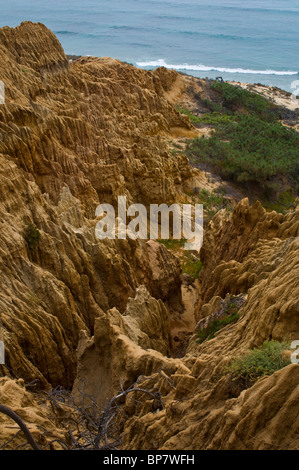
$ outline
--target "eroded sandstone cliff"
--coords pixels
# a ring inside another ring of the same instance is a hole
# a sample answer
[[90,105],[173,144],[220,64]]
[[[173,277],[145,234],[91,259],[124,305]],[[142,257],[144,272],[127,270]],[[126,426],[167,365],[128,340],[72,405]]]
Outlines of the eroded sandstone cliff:
[[[75,375],[75,353],[81,328],[93,333],[94,319],[109,308],[125,309],[128,297],[133,295],[138,285],[145,284],[153,295],[166,301],[180,285],[180,270],[176,259],[168,255],[162,245],[153,250],[152,245],[129,240],[99,243],[94,236],[96,206],[100,203],[114,203],[119,195],[126,195],[128,200],[147,204],[160,201],[171,202],[182,192],[184,181],[192,178],[192,172],[185,157],[174,157],[168,153],[165,138],[177,127],[187,134],[191,131],[191,124],[172,107],[164,96],[163,85],[158,75],[142,71],[113,59],[83,58],[70,65],[56,37],[44,25],[27,22],[16,28],[1,28],[0,33],[1,60],[0,77],[5,84],[6,102],[0,107],[1,209],[1,319],[6,349],[7,371],[29,380],[37,377],[44,383],[71,385]],[[41,235],[37,248],[31,251],[23,235],[28,224],[35,224]]]
[[[98,241],[95,237],[95,208],[100,202],[115,203],[118,195],[126,195],[129,202],[149,203],[184,201],[184,191],[204,183],[204,175],[190,167],[183,153],[169,153],[168,140],[177,136],[191,137],[199,134],[186,117],[176,111],[172,104],[191,84],[176,72],[160,69],[151,73],[109,58],[81,58],[70,64],[57,39],[44,25],[27,22],[16,28],[0,28],[0,79],[5,83],[6,101],[0,108],[0,182],[1,247],[0,338],[6,345],[6,365],[1,367],[0,402],[15,410],[26,422],[40,446],[55,438],[68,443],[66,427],[52,425],[50,404],[42,405],[39,396],[30,392],[34,380],[35,390],[60,386],[73,388],[72,398],[80,404],[83,390],[101,408],[124,387],[130,387],[138,378],[138,386],[153,393],[139,401],[126,398],[120,403],[122,413],[116,420],[120,448],[126,449],[298,449],[298,365],[292,364],[246,388],[238,387],[225,368],[234,357],[262,344],[266,340],[288,341],[299,340],[299,210],[284,215],[265,211],[259,202],[252,205],[244,198],[230,214],[224,209],[216,214],[207,227],[200,255],[203,265],[196,288],[200,299],[193,313],[196,321],[209,321],[234,296],[240,296],[237,321],[223,328],[211,339],[198,343],[198,325],[185,348],[187,353],[175,358],[171,326],[172,315],[185,311],[181,295],[182,279],[179,259],[157,241],[112,240]],[[40,241],[32,249],[24,231],[29,224],[36,226],[40,234]],[[7,417],[0,415],[1,444],[12,436]],[[49,437],[45,440],[44,428],[49,429]]]

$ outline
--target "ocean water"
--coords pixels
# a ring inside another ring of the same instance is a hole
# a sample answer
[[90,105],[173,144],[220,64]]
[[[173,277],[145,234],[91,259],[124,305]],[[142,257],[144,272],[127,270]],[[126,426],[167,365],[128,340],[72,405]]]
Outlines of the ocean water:
[[274,85],[286,90],[299,92],[299,74],[299,0],[250,0],[246,2],[239,0],[71,0],[0,0],[0,26],[15,26],[25,20],[42,22],[56,34],[67,54],[102,56],[108,56],[132,63],[140,67],[150,69],[161,65],[200,77],[214,78],[221,75],[226,80]]

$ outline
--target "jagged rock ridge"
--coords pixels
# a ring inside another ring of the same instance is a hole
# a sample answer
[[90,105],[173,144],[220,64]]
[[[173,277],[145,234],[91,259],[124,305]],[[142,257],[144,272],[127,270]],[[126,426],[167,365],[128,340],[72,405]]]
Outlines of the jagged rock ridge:
[[[166,139],[175,127],[188,134],[192,127],[187,119],[181,116],[167,100],[159,73],[149,73],[112,59],[83,58],[70,65],[55,35],[42,25],[26,22],[15,28],[0,28],[0,44],[1,52],[0,75],[5,84],[6,102],[0,107],[1,221],[2,226],[1,255],[1,294],[0,305],[3,334],[5,340],[8,371],[27,380],[38,377],[42,383],[71,385],[75,377],[76,363],[75,353],[81,328],[93,332],[95,318],[114,306],[124,312],[129,298],[140,284],[147,286],[151,294],[166,301],[180,284],[180,271],[177,260],[169,256],[162,245],[153,250],[151,245],[130,240],[98,242],[94,235],[96,206],[100,203],[114,203],[119,195],[126,195],[130,203],[172,202],[183,191],[184,181],[191,180],[194,174],[185,157],[174,157],[168,153]],[[35,224],[41,235],[37,248],[30,250],[24,236],[27,224]]]
[[[70,65],[56,37],[42,25],[27,22],[14,29],[0,28],[0,77],[6,84],[6,105],[0,106],[1,254],[0,332],[7,350],[7,362],[0,385],[2,401],[22,415],[38,439],[40,425],[48,427],[52,436],[63,437],[62,429],[53,429],[48,413],[24,387],[24,381],[11,378],[22,377],[27,381],[39,378],[39,386],[74,385],[74,395],[79,400],[82,381],[99,404],[117,392],[119,382],[129,385],[140,376],[154,383],[162,398],[164,408],[153,411],[151,400],[134,406],[128,401],[123,404],[123,413],[129,418],[119,423],[123,449],[294,449],[298,447],[298,365],[290,365],[243,391],[237,390],[223,368],[237,355],[270,339],[293,341],[298,339],[299,271],[299,212],[295,211],[286,215],[266,212],[258,202],[250,207],[247,199],[241,201],[231,215],[221,210],[206,229],[202,251],[201,298],[196,311],[197,320],[211,316],[226,296],[242,294],[244,299],[237,322],[224,328],[211,339],[198,345],[196,328],[183,358],[171,358],[171,340],[169,332],[169,305],[180,292],[180,267],[177,258],[158,243],[127,240],[98,242],[94,235],[94,209],[99,202],[115,202],[118,195],[127,195],[128,201],[169,203],[180,199],[185,187],[191,187],[200,177],[184,156],[168,153],[166,140],[174,135],[196,136],[188,119],[179,114],[169,102],[184,84],[183,78],[173,71],[146,72],[108,58],[81,58]],[[31,250],[23,234],[28,223],[38,226],[41,238],[36,249]],[[7,429],[7,420],[0,415],[0,428]]]

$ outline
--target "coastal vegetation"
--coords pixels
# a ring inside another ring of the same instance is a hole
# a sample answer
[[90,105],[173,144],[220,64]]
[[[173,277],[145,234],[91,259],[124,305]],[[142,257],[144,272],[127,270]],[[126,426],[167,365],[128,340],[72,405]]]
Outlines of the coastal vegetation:
[[213,339],[216,332],[220,331],[223,328],[228,325],[236,322],[239,318],[239,314],[235,312],[229,315],[222,318],[213,320],[209,326],[209,327],[205,328],[198,333],[198,343],[201,343],[207,339],[208,340]]
[[30,250],[34,250],[35,248],[38,244],[40,240],[40,233],[37,227],[33,224],[28,224],[25,231],[25,239],[29,246]]
[[232,297],[225,302],[220,315],[215,318],[205,327],[199,329],[198,334],[198,343],[200,344],[206,340],[213,339],[216,333],[226,326],[233,323],[237,322],[240,317],[239,313],[239,309],[243,302],[243,299],[239,299]]
[[194,251],[184,250],[184,244],[188,241],[182,238],[181,240],[176,239],[162,240],[164,239],[156,240],[165,246],[169,250],[177,256],[180,260],[181,267],[182,271],[182,274],[187,274],[196,280],[202,268],[202,263],[199,257],[198,252]]
[[[190,120],[200,125],[207,125],[213,128],[211,135],[207,137],[196,138],[188,142],[187,149],[187,155],[192,164],[204,163],[208,165],[223,178],[248,189],[249,193],[255,188],[267,202],[278,203],[279,208],[288,209],[298,192],[299,186],[299,133],[295,130],[282,124],[283,110],[266,99],[259,95],[229,84],[215,81],[210,87],[218,95],[218,111],[208,112],[195,117]],[[189,116],[191,112],[181,108],[181,112]]]
[[251,385],[259,379],[259,378],[270,375],[284,367],[290,364],[290,360],[283,357],[283,351],[287,350],[289,346],[287,343],[273,340],[269,341],[265,341],[261,347],[252,349],[245,354],[237,356],[227,367],[226,370],[232,374],[233,380],[243,381],[246,385]]

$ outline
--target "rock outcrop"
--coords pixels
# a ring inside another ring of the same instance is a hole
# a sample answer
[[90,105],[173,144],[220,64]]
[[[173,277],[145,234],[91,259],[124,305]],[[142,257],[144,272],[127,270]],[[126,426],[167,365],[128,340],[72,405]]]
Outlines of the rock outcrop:
[[[243,391],[225,369],[232,359],[270,340],[291,342],[298,339],[299,323],[298,301],[299,297],[299,266],[298,211],[284,216],[275,213],[267,214],[257,205],[249,208],[248,201],[242,201],[228,220],[224,213],[216,215],[209,227],[203,248],[209,277],[205,280],[205,263],[203,270],[203,297],[208,292],[209,304],[203,301],[198,313],[199,318],[211,318],[225,297],[242,292],[244,297],[238,308],[239,320],[223,328],[211,339],[198,344],[197,327],[181,362],[191,371],[186,374],[176,373],[170,375],[167,383],[161,378],[156,380],[155,385],[163,394],[164,409],[155,414],[141,406],[135,410],[135,415],[125,424],[124,449],[232,449],[295,449],[298,444],[298,364],[291,364],[272,375],[261,379],[251,387]],[[228,241],[224,253],[231,253],[224,261],[216,249],[219,245],[210,242],[218,237]]]
[[[298,444],[298,364],[291,364],[272,375],[264,377],[248,388],[232,380],[226,368],[232,359],[270,340],[292,342],[298,337],[299,325],[298,299],[299,295],[299,267],[298,211],[283,216],[275,213],[268,214],[258,205],[250,207],[245,199],[238,205],[229,219],[223,211],[214,217],[207,230],[207,235],[203,248],[206,252],[207,271],[210,265],[210,284],[215,285],[213,293],[208,281],[202,285],[210,292],[208,304],[203,302],[197,315],[208,323],[224,305],[228,305],[230,297],[235,298],[239,319],[234,323],[222,328],[213,338],[198,344],[197,327],[189,343],[185,356],[179,359],[168,359],[159,353],[161,343],[153,345],[147,335],[154,334],[158,329],[161,333],[160,342],[165,338],[165,330],[160,317],[160,324],[149,320],[156,310],[157,300],[150,299],[144,287],[139,290],[136,299],[130,301],[124,317],[114,310],[96,321],[96,331],[93,339],[82,337],[79,361],[76,396],[80,398],[83,380],[86,379],[87,390],[94,395],[112,397],[108,390],[116,392],[121,389],[118,380],[125,387],[131,385],[142,374],[142,379],[138,381],[138,388],[154,387],[161,394],[163,406],[153,413],[153,399],[131,405],[133,401],[126,401],[121,412],[127,417],[122,424],[124,449],[202,450],[213,449],[295,449]],[[222,260],[214,244],[208,245],[208,241],[217,240],[218,236],[233,241],[229,261]],[[112,368],[115,372],[117,380],[101,395],[99,384],[104,377],[113,377]],[[142,306],[142,297],[148,299],[147,307]],[[122,364],[113,362],[115,357],[122,358]],[[223,283],[217,273],[221,268]],[[137,309],[141,316],[134,316]],[[237,230],[239,234],[239,240],[235,234]],[[208,248],[212,255],[207,256]],[[276,226],[277,218],[281,222]]]
[[[32,436],[40,448],[46,447],[48,442],[55,441],[50,445],[50,449],[55,450],[60,450],[61,446],[56,444],[58,439],[65,439],[67,435],[66,430],[59,430],[53,420],[49,419],[51,412],[50,404],[40,403],[40,398],[36,397],[26,389],[23,379],[13,380],[6,377],[0,379],[1,405],[13,408],[14,412],[24,421]],[[0,412],[0,448],[4,445],[6,450],[13,450],[18,446],[22,447],[26,441],[21,433],[16,436],[16,423],[9,417]],[[8,440],[12,441],[9,444],[5,445]]]
[[228,221],[225,211],[221,211],[214,217],[205,233],[204,242],[201,251],[201,257],[204,267],[200,276],[203,289],[203,303],[207,303],[216,293],[224,297],[227,292],[234,294],[245,292],[258,281],[267,277],[270,272],[274,270],[285,257],[289,243],[299,236],[299,228],[298,211],[291,212],[285,215],[275,212],[267,213],[258,201],[250,207],[248,199],[244,199],[238,204]]
[[[126,195],[129,203],[172,202],[183,190],[184,182],[194,176],[185,156],[173,156],[168,151],[166,140],[175,127],[188,134],[192,127],[186,117],[180,115],[166,99],[163,85],[158,75],[108,58],[82,58],[70,64],[55,36],[44,25],[25,22],[16,28],[0,28],[0,46],[1,50],[0,77],[5,84],[6,105],[0,105],[1,239],[1,279],[0,312],[7,359],[5,372],[29,381],[38,376],[41,386],[62,384],[68,386],[72,385],[76,372],[75,350],[78,344],[80,330],[86,329],[93,335],[95,318],[114,307],[124,312],[129,297],[133,297],[138,285],[146,285],[152,295],[165,301],[180,288],[180,268],[176,258],[170,256],[163,246],[131,240],[108,240],[101,242],[95,238],[95,208],[100,203],[115,203],[118,195]],[[40,231],[40,241],[32,250],[26,241],[25,230],[30,223]]]
[[[95,236],[95,209],[101,202],[116,204],[118,196],[126,196],[128,203],[170,203],[184,201],[184,191],[205,183],[203,174],[191,168],[183,153],[169,153],[167,141],[176,136],[192,137],[198,134],[187,118],[178,112],[172,104],[183,89],[186,96],[191,82],[175,72],[164,69],[145,71],[109,58],[83,57],[70,63],[55,36],[43,25],[26,22],[15,28],[0,28],[0,78],[5,83],[6,101],[0,108],[0,215],[1,219],[0,262],[0,340],[5,343],[6,363],[0,367],[0,402],[14,409],[26,421],[41,446],[54,439],[67,441],[66,430],[62,425],[52,426],[50,405],[41,404],[37,395],[30,392],[28,382],[43,390],[58,386],[73,388],[72,397],[80,404],[82,389],[100,408],[123,387],[131,387],[138,379],[138,387],[156,391],[143,401],[125,399],[120,404],[122,418],[116,418],[120,447],[127,450],[146,449],[298,449],[298,364],[291,364],[247,387],[235,383],[226,368],[233,358],[270,340],[291,342],[299,339],[299,210],[284,214],[266,212],[259,202],[251,206],[246,198],[239,202],[231,214],[224,210],[218,211],[207,227],[200,255],[203,266],[198,280],[194,283],[189,297],[196,299],[195,321],[208,326],[231,297],[238,296],[238,318],[218,331],[213,338],[198,343],[198,324],[184,348],[185,354],[173,358],[171,325],[182,322],[181,271],[179,259],[155,240],[97,240]],[[12,437],[9,420],[0,414],[0,428],[6,441]],[[38,238],[28,238],[28,226],[35,228]],[[194,325],[189,305],[188,322]],[[159,396],[159,403],[154,406],[153,397]],[[45,441],[45,427],[50,433]]]
[[171,346],[171,341],[169,323],[169,312],[161,300],[157,300],[151,297],[144,286],[140,286],[136,292],[136,297],[129,300],[126,310],[122,314],[115,308],[96,318],[94,336],[90,339],[83,331],[78,349],[78,370],[76,380],[74,384],[73,393],[75,400],[80,404],[82,389],[87,396],[93,397],[102,408],[105,402],[117,394],[121,387],[127,388],[136,381],[140,375],[150,375],[162,370],[172,374],[177,372],[188,373],[188,368],[179,360],[170,358]]

